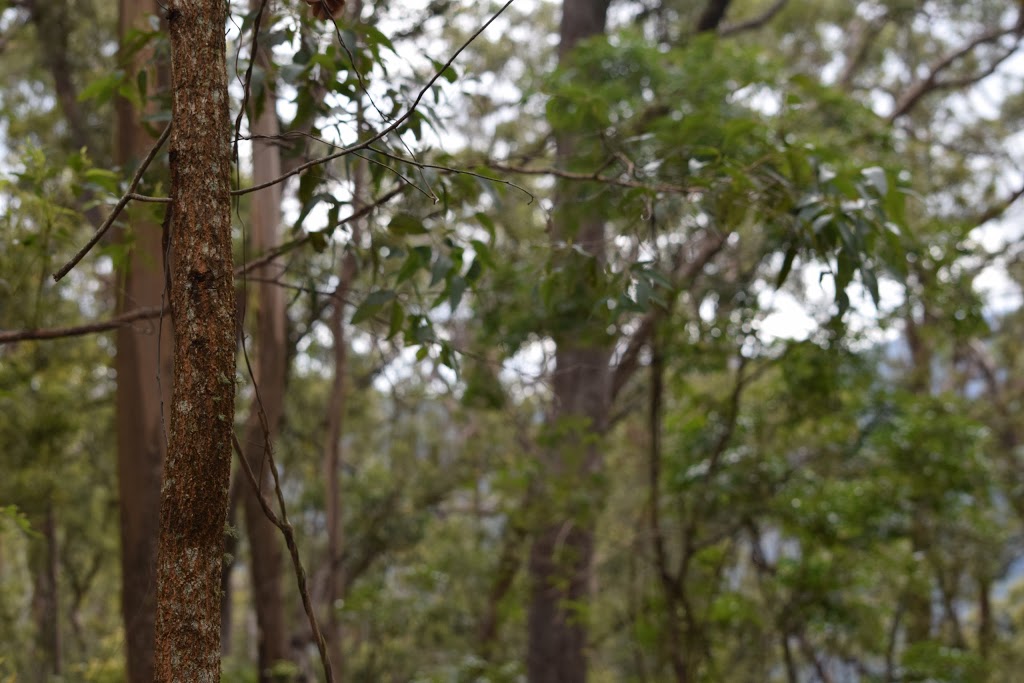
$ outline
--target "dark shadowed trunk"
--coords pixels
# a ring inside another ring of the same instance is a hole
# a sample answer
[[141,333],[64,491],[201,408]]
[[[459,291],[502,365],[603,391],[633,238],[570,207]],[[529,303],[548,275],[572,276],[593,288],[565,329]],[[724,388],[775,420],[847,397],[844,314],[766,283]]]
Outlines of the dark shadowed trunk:
[[220,592],[234,412],[236,332],[230,213],[230,128],[227,91],[225,27],[227,6],[220,0],[195,0],[171,4],[169,18],[172,67],[173,127],[170,142],[173,259],[171,297],[175,326],[173,398],[168,410],[171,430],[161,497],[154,680],[158,682],[218,683],[220,678]]
[[[287,368],[285,291],[272,281],[282,274],[283,264],[278,258],[253,272],[256,306],[248,308],[247,317],[255,319],[254,356],[251,360],[259,400],[254,402],[249,414],[242,443],[246,457],[257,476],[262,473],[262,489],[271,498],[274,484],[265,450],[271,447],[271,440],[277,437],[283,413]],[[250,549],[253,601],[257,617],[259,682],[266,683],[274,680],[272,673],[274,664],[288,658],[282,586],[283,570],[281,540],[278,530],[265,515],[251,486],[243,482],[243,500],[246,531]],[[253,252],[260,254],[279,244],[281,191],[278,184],[253,195],[250,224]],[[253,140],[253,180],[257,185],[271,180],[282,174],[279,147],[268,140]],[[273,83],[266,82],[262,101],[253,102],[252,134],[272,139],[279,134]],[[268,54],[261,48],[257,60],[265,69],[268,65]],[[252,3],[254,12],[259,8],[260,1]]]
[[[164,318],[119,328],[117,335],[117,370],[116,411],[121,539],[122,603],[128,683],[150,683],[153,679],[153,638],[156,587],[155,568],[158,535],[161,468],[166,446],[165,428],[161,418],[161,402],[165,412],[170,402],[173,367],[173,333],[169,313]],[[165,282],[161,227],[151,219],[148,207],[134,207],[125,212],[127,227],[122,235],[130,248],[118,294],[118,313],[123,313],[139,307],[160,307]],[[143,112],[136,111],[126,99],[117,101],[117,136],[115,150],[118,163],[129,169],[148,153],[155,141],[140,123]],[[132,28],[148,27],[146,17],[157,12],[156,2],[121,0],[119,34],[123,41]],[[132,69],[148,68],[149,51],[135,54]],[[151,70],[149,83],[158,82]]]
[[[602,469],[600,446],[595,441],[606,427],[608,411],[610,343],[603,330],[572,330],[558,338],[553,383],[554,404],[550,425],[560,435],[557,444],[548,450],[537,485],[539,508],[545,516],[536,533],[529,556],[531,595],[528,620],[527,676],[531,683],[583,683],[586,679],[586,609],[593,551],[596,505],[582,510],[566,508],[564,492],[574,485],[593,489],[595,475]],[[590,205],[578,199],[588,186],[560,186],[551,234],[557,250],[569,241],[579,246],[602,267],[605,261],[605,229],[603,217],[588,209]],[[564,0],[559,53],[563,65],[571,59],[571,50],[580,40],[605,33],[608,0]],[[557,138],[557,163],[560,168],[571,169],[580,144],[575,136],[563,133]]]
[[40,680],[49,680],[51,676],[59,677],[62,672],[62,648],[59,617],[58,581],[58,547],[53,506],[49,501],[44,512],[32,525],[41,535],[30,544],[29,561],[33,586],[31,604],[32,619],[35,627],[36,656],[35,669]]

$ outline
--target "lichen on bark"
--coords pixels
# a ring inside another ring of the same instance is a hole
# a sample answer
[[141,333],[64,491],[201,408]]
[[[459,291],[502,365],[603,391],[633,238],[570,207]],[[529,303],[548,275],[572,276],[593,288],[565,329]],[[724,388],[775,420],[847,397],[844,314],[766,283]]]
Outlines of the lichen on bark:
[[235,319],[230,212],[230,125],[228,107],[224,28],[227,7],[223,0],[175,0],[168,13],[172,64],[172,133],[170,141],[173,261],[170,296],[176,327],[174,354],[175,375],[170,440],[161,497],[158,569],[155,680],[161,682],[215,683],[220,677],[220,576],[222,568],[234,405],[234,383],[217,379],[235,376]]

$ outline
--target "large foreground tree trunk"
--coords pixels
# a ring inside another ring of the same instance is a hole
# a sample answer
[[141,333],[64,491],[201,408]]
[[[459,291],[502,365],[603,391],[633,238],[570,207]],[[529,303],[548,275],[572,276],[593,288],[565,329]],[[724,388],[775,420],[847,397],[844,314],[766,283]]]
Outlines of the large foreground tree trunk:
[[[285,291],[273,282],[283,271],[281,259],[275,259],[254,272],[256,307],[249,309],[249,315],[255,314],[255,354],[253,371],[259,399],[251,407],[245,430],[243,447],[253,472],[262,475],[262,488],[269,498],[274,485],[266,450],[278,434],[283,413],[287,368]],[[282,553],[280,532],[265,515],[255,492],[247,482],[243,482],[243,506],[251,559],[252,597],[257,617],[258,639],[258,680],[262,683],[273,681],[273,666],[288,657],[285,616],[282,594]],[[253,109],[259,112],[252,120],[251,129],[254,136],[267,138],[253,140],[253,182],[258,185],[281,175],[280,147],[273,142],[279,132],[273,83],[267,82],[262,102],[253,102]],[[259,255],[280,244],[281,192],[278,184],[254,195],[250,212],[253,250]],[[256,61],[270,74],[268,51],[262,47]],[[250,3],[253,12],[260,7],[259,0]]]
[[170,143],[173,259],[171,297],[176,333],[174,351],[175,378],[170,413],[171,432],[161,497],[154,680],[160,682],[217,683],[220,678],[220,587],[230,469],[235,387],[235,324],[230,211],[230,130],[225,55],[226,4],[219,0],[176,0],[168,12],[172,65],[173,127]]
[[[608,383],[611,342],[606,339],[603,329],[573,329],[557,338],[552,427],[559,436],[558,445],[548,451],[537,486],[539,508],[546,517],[533,542],[529,560],[531,595],[529,611],[527,668],[529,683],[583,683],[587,679],[585,614],[594,542],[595,508],[577,509],[566,502],[572,486],[590,486],[603,465],[598,439],[607,425],[609,388]],[[599,271],[605,260],[605,227],[601,216],[593,214],[592,205],[578,200],[587,187],[561,185],[551,232],[556,248],[568,252],[568,259],[577,257],[563,246],[571,241],[597,261]],[[571,59],[571,50],[580,40],[604,33],[609,0],[564,0],[559,55],[563,65]],[[564,132],[557,137],[557,164],[568,170],[579,153],[579,140]]]
[[[150,683],[153,679],[153,651],[156,581],[156,555],[159,526],[159,505],[161,469],[166,446],[160,403],[168,410],[171,398],[173,333],[169,314],[162,319],[117,329],[117,367],[116,418],[121,537],[122,605],[128,683]],[[118,314],[140,307],[159,307],[164,287],[164,259],[160,226],[148,218],[149,207],[126,211],[127,228],[124,234],[130,249],[118,293]],[[141,123],[142,112],[136,111],[126,99],[117,102],[116,160],[124,168],[134,168],[155,142]],[[123,42],[132,28],[148,28],[146,17],[158,12],[154,0],[121,0],[119,34]],[[146,68],[147,53],[135,54],[133,69]],[[147,81],[157,83],[152,71]]]

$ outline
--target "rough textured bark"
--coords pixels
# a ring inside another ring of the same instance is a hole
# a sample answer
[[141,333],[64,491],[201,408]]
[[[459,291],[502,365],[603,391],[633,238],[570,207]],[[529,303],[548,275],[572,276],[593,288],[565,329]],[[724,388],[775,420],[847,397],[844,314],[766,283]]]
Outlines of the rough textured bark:
[[159,682],[217,683],[220,679],[220,585],[231,458],[235,384],[235,327],[230,208],[230,128],[227,93],[225,27],[227,6],[220,0],[179,0],[171,5],[168,16],[172,65],[173,129],[170,141],[173,264],[170,296],[175,323],[175,378],[170,413],[171,432],[161,496],[154,681]]
[[[116,411],[122,583],[122,614],[125,636],[128,683],[150,683],[153,679],[153,638],[155,613],[156,557],[158,535],[161,469],[166,446],[165,430],[161,417],[161,402],[166,409],[170,404],[173,368],[173,332],[169,314],[163,318],[120,327],[117,334],[117,369]],[[121,315],[138,308],[159,307],[164,286],[164,258],[160,226],[147,219],[148,211],[135,207],[126,212],[125,240],[131,245],[119,292],[118,311]],[[123,167],[130,168],[145,156],[155,141],[140,123],[141,115],[127,100],[118,100],[116,107],[117,127],[116,158]],[[119,35],[123,37],[133,28],[146,24],[145,17],[159,11],[154,0],[121,0]],[[138,54],[133,68],[144,68],[147,55]]]
[[[278,433],[283,413],[287,368],[285,290],[271,282],[282,274],[283,264],[279,258],[259,267],[253,274],[257,305],[248,309],[247,316],[255,319],[253,372],[259,399],[251,408],[246,424],[243,443],[246,457],[257,476],[262,473],[261,485],[268,496],[274,485],[265,451]],[[282,595],[283,562],[279,532],[263,512],[255,491],[244,481],[243,500],[245,523],[250,552],[253,596],[258,632],[258,676],[261,683],[272,682],[274,664],[288,658],[285,612]],[[279,245],[281,185],[274,185],[253,196],[250,218],[253,252],[262,254]],[[281,175],[280,148],[269,140],[253,140],[253,182],[260,185]],[[268,82],[265,86],[262,101],[253,103],[255,115],[250,124],[254,136],[276,137],[279,133],[273,84]],[[256,59],[266,68],[268,55],[262,49]],[[254,11],[260,7],[259,0],[250,3]]]
[[[594,512],[568,510],[550,493],[574,481],[583,486],[601,467],[601,455],[593,437],[602,434],[607,424],[611,346],[601,332],[583,330],[557,338],[556,367],[553,379],[554,407],[551,418],[556,431],[570,425],[555,448],[550,449],[544,457],[538,497],[553,512],[537,532],[530,551],[529,566],[531,593],[528,621],[527,671],[530,683],[583,683],[587,678],[585,613],[579,609],[586,604],[594,542]],[[556,244],[572,240],[602,265],[605,260],[605,232],[603,220],[586,203],[573,201],[586,186],[561,186],[552,228],[552,237]],[[559,56],[563,63],[571,59],[570,50],[581,40],[605,32],[608,0],[564,0],[560,34]],[[576,137],[562,133],[557,140],[557,160],[559,168],[570,169],[579,149]]]

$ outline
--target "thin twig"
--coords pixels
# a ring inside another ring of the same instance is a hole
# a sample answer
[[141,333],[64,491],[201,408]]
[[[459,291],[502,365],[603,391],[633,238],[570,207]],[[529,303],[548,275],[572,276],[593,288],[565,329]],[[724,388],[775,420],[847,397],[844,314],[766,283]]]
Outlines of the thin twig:
[[[235,121],[235,129],[233,157],[237,169],[238,161],[238,145],[242,121],[245,115],[249,100],[251,88],[251,80],[258,53],[258,36],[261,25],[263,14],[267,4],[267,0],[262,0],[254,19],[252,34],[252,43],[249,63],[247,67],[243,84],[243,97],[240,108]],[[236,70],[238,57],[236,53]]]
[[[56,339],[109,331],[134,322],[159,317],[163,307],[155,306],[135,309],[104,321],[76,326],[10,330],[0,330],[0,345],[18,342]],[[235,277],[242,277],[289,251],[309,242],[315,233],[311,233],[278,247],[235,269]],[[374,202],[356,211],[339,221],[337,225],[343,225],[366,215],[401,193],[405,190],[405,186],[400,186],[383,195]],[[276,283],[282,286],[288,286],[281,283]]]
[[678,194],[688,194],[706,191],[706,188],[658,183],[652,184],[615,177],[601,175],[601,169],[593,173],[573,172],[551,167],[531,168],[491,162],[485,162],[486,166],[495,170],[525,175],[548,175],[568,180],[587,181],[627,188]]
[[[285,253],[310,241],[315,233],[308,233],[303,236],[270,250],[265,254],[235,269],[235,276],[240,277],[266,264]],[[337,225],[343,225],[360,218],[366,215],[387,202],[404,191],[406,186],[400,186],[383,195],[374,202],[363,207],[342,219],[338,221]]]
[[494,15],[469,37],[435,73],[433,77],[425,84],[405,113],[389,125],[362,142],[357,143],[342,149],[335,153],[309,161],[294,168],[275,179],[247,188],[232,191],[232,195],[242,195],[257,191],[285,181],[289,178],[309,168],[323,164],[355,152],[361,151],[395,131],[413,115],[422,99],[434,84],[468,46],[502,14],[516,0],[508,0]]
[[275,483],[275,490],[281,511],[281,518],[277,516],[261,492],[260,485],[241,448],[236,435],[232,432],[232,440],[234,449],[264,513],[267,517],[282,533],[291,556],[302,601],[324,668],[325,678],[328,683],[333,683],[334,677],[324,638],[317,621],[310,597],[305,570],[304,570],[295,540],[293,528],[288,520],[283,495],[271,453],[267,453]]
[[136,193],[130,193],[127,197],[131,200],[150,203],[155,203],[170,204],[172,200],[168,197],[163,197],[149,196]]
[[169,123],[146,157],[138,167],[126,193],[122,196],[109,216],[83,248],[69,261],[61,268],[53,274],[54,281],[59,281],[78,264],[99,241],[111,226],[133,196],[144,173],[170,135],[172,124]]
[[371,151],[396,161],[414,166],[420,169],[431,169],[453,174],[464,175],[508,186],[520,191],[526,195],[529,199],[528,203],[532,204],[535,199],[535,195],[523,187],[513,182],[490,176],[480,173],[452,167],[444,165],[423,162],[413,159],[405,158],[376,147],[369,147]]

